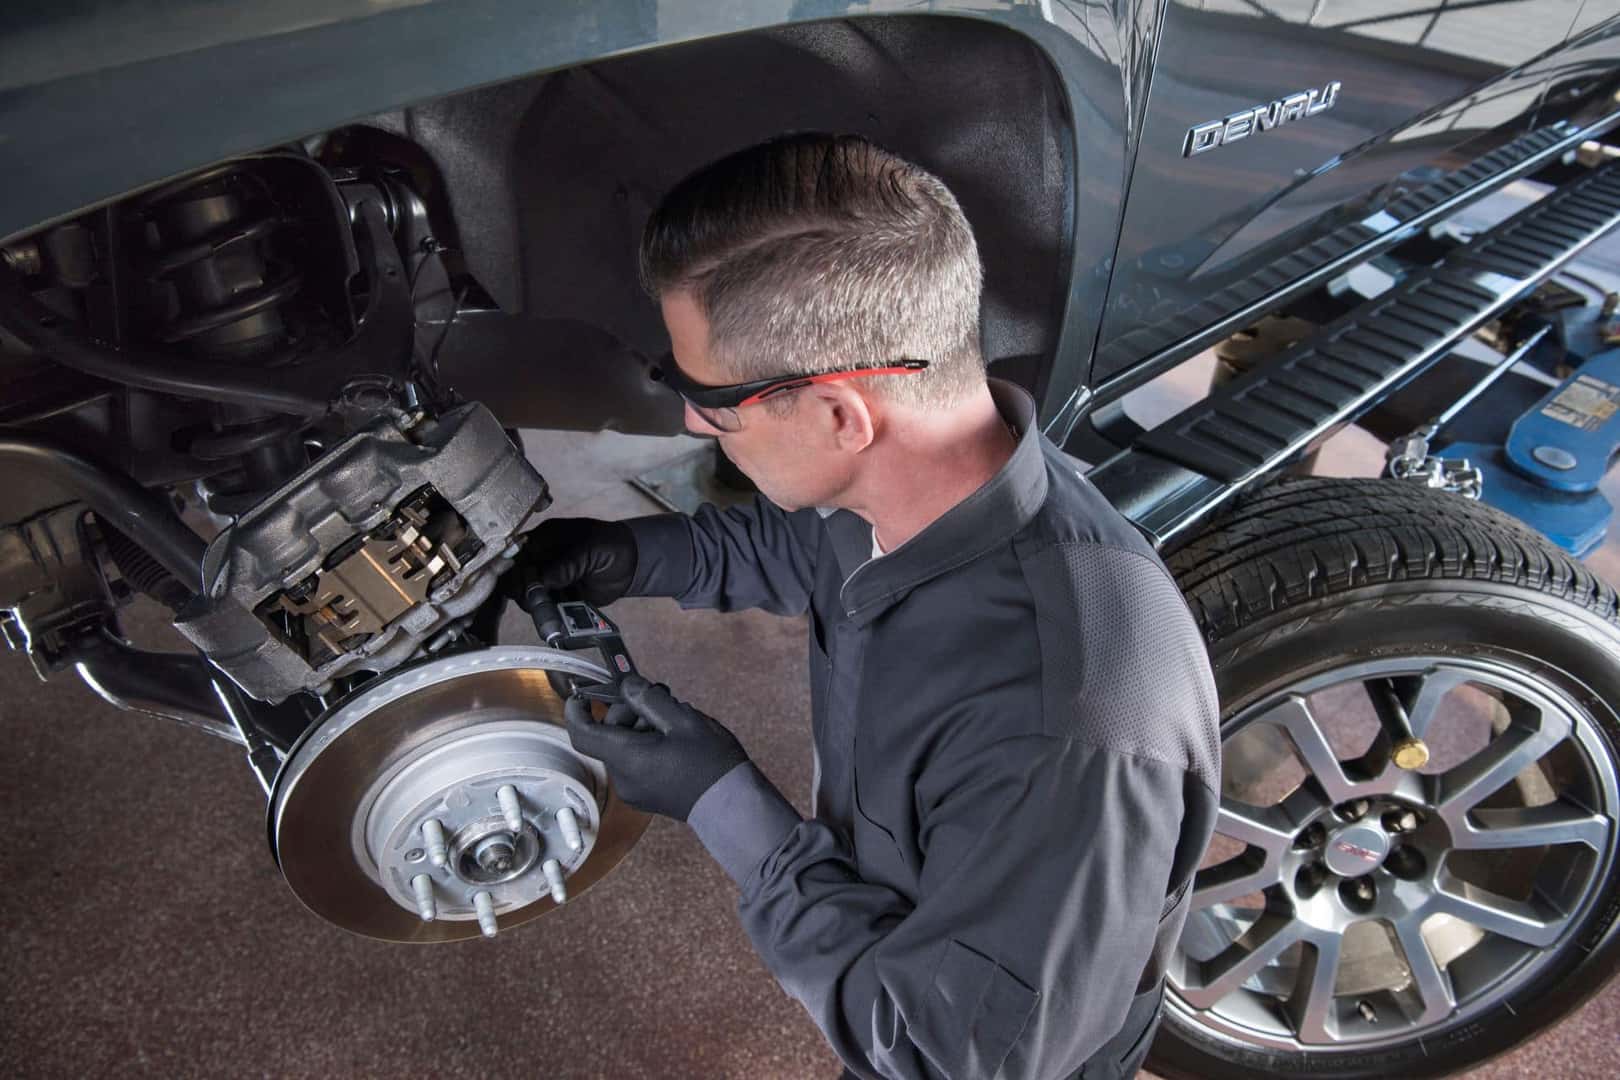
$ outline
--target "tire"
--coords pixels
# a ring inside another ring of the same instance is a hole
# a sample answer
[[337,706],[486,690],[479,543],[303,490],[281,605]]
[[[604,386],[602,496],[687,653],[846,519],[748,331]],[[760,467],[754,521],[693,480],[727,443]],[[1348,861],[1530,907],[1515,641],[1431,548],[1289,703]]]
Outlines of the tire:
[[[1166,558],[1206,638],[1222,702],[1223,798],[1217,840],[1199,873],[1149,1067],[1168,1078],[1441,1076],[1464,1069],[1530,1038],[1574,1009],[1613,975],[1620,952],[1620,876],[1615,873],[1620,757],[1620,603],[1615,591],[1517,520],[1476,502],[1392,480],[1310,478],[1278,482],[1247,496]],[[1407,766],[1431,750],[1435,759],[1416,770],[1393,762],[1397,745]],[[1345,746],[1358,723],[1364,743]],[[1427,733],[1421,746],[1401,739]]]

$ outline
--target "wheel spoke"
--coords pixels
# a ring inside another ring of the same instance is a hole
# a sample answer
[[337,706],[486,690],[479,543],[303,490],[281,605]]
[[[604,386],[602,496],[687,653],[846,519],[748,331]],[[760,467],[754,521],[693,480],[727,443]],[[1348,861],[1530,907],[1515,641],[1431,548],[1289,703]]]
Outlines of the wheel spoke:
[[1311,773],[1330,801],[1335,803],[1347,801],[1361,792],[1346,774],[1324,731],[1312,712],[1305,698],[1298,695],[1292,695],[1258,719],[1281,727],[1288,735],[1306,769]]
[[1218,833],[1247,845],[1247,850],[1213,866],[1203,868],[1196,873],[1190,903],[1190,910],[1197,910],[1214,904],[1225,903],[1251,893],[1261,891],[1281,880],[1281,857],[1289,849],[1299,824],[1289,812],[1289,802],[1267,807],[1258,807],[1223,797],[1214,830]]
[[1474,810],[1461,819],[1462,828],[1453,830],[1452,844],[1455,849],[1485,850],[1519,848],[1571,843],[1581,843],[1595,851],[1601,851],[1615,823],[1608,818],[1570,803],[1556,802],[1541,806],[1522,808],[1483,808]]
[[1472,924],[1480,929],[1538,948],[1552,944],[1560,936],[1569,918],[1544,902],[1513,900],[1453,877],[1448,879],[1424,907],[1424,914],[1445,913]]
[[1407,722],[1412,734],[1418,738],[1424,738],[1435,717],[1439,704],[1449,692],[1469,681],[1468,673],[1448,668],[1433,668],[1418,677],[1418,687],[1407,708]]
[[1278,807],[1257,807],[1230,799],[1222,798],[1214,830],[1220,834],[1261,849],[1269,856],[1279,855],[1288,849],[1295,831],[1294,822]]
[[1439,966],[1420,933],[1420,920],[1414,916],[1409,916],[1391,924],[1412,979],[1412,990],[1422,1003],[1419,1015],[1410,1018],[1413,1023],[1421,1026],[1437,1022],[1447,1017],[1455,1006],[1455,994],[1449,977]]
[[1337,1037],[1329,1025],[1334,1016],[1334,992],[1342,949],[1342,937],[1337,934],[1318,934],[1311,937],[1288,1010],[1300,1041],[1305,1043],[1324,1044],[1336,1042]]
[[1278,860],[1268,855],[1258,859],[1250,852],[1245,852],[1222,863],[1196,871],[1189,909],[1195,911],[1215,904],[1226,903],[1249,894],[1263,891],[1280,880]]
[[1208,1009],[1240,987],[1242,983],[1275,959],[1305,934],[1306,926],[1289,915],[1267,913],[1247,933],[1209,960],[1194,966],[1194,976],[1178,990],[1192,1008]]
[[1446,772],[1440,779],[1438,801],[1442,814],[1452,820],[1455,832],[1460,815],[1511,781],[1526,768],[1538,761],[1567,735],[1570,722],[1561,715],[1543,713],[1539,727],[1534,729],[1518,725],[1510,727],[1477,754]]

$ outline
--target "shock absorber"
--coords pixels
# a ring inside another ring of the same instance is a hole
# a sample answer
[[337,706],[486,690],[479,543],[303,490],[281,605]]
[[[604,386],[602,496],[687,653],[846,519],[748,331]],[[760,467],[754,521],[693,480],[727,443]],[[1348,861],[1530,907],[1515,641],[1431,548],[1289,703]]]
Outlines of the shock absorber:
[[[226,162],[160,188],[137,202],[149,257],[143,271],[158,300],[152,335],[204,359],[230,365],[264,363],[298,340],[299,329],[288,305],[305,286],[302,271],[277,254],[278,245],[294,249],[301,222],[284,212],[257,159]],[[211,509],[236,514],[308,463],[300,435],[304,422],[243,407],[218,406],[211,424],[182,433],[180,443],[195,458],[227,467],[205,484]]]

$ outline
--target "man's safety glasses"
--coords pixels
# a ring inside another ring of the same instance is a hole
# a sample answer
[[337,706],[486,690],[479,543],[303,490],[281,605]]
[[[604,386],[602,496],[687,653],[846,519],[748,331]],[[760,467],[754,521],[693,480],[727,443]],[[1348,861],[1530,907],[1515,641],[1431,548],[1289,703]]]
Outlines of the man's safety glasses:
[[728,385],[712,386],[698,383],[688,378],[670,358],[651,369],[651,377],[664,383],[682,398],[706,422],[717,429],[728,433],[740,430],[741,424],[737,409],[816,384],[881,375],[904,375],[918,373],[928,368],[929,361],[912,359],[864,365],[813,374],[796,373]]

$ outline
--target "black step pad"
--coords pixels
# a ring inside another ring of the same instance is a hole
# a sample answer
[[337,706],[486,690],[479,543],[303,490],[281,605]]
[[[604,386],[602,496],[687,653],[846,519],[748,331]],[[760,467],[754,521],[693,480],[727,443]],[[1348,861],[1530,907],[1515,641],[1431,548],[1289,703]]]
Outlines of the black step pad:
[[1620,221],[1620,162],[1591,173],[1549,195],[1373,300],[1213,392],[1210,396],[1138,438],[1134,444],[1217,480],[1235,484],[1273,467],[1327,425],[1358,415],[1391,387],[1415,375]]

